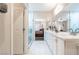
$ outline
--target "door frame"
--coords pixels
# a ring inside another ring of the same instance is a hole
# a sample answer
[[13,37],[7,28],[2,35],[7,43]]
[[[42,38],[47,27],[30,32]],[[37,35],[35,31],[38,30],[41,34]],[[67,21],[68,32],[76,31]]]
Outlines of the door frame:
[[23,54],[27,54],[28,52],[28,6],[27,8],[28,4],[24,4],[23,15]]

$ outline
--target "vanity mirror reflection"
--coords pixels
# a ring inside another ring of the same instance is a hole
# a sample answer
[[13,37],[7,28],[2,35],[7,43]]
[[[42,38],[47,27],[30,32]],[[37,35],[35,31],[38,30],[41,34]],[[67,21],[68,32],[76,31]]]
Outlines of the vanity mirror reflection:
[[[55,16],[55,21],[56,19],[55,23],[56,22],[55,26],[56,26],[59,32],[70,32],[71,34],[71,32],[75,33],[79,33],[79,4],[74,4],[76,3],[72,4],[74,3],[70,4],[68,4],[60,13]],[[72,29],[72,30],[71,31],[71,29]]]
[[[72,33],[79,33],[79,4],[77,3],[78,4],[73,3],[75,4],[70,4],[69,9],[69,13],[68,11],[69,17],[68,15],[69,21],[68,19],[69,23],[69,32]],[[71,32],[71,30],[72,30],[72,31]]]
[[65,18],[66,14],[67,13],[62,12],[60,13],[57,15],[56,14],[55,21],[51,23],[53,23],[55,27],[58,32],[67,32],[68,30],[68,21],[66,17]]

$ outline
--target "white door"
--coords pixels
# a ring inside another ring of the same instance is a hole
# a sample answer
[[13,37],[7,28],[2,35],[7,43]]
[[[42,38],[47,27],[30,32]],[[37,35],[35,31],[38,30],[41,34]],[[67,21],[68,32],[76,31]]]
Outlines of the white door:
[[14,4],[14,18],[13,25],[14,23],[13,27],[14,25],[13,30],[14,28],[13,37],[13,54],[23,54],[23,47],[24,49],[23,44],[23,18],[24,20],[23,15],[23,6],[20,5],[22,4]]

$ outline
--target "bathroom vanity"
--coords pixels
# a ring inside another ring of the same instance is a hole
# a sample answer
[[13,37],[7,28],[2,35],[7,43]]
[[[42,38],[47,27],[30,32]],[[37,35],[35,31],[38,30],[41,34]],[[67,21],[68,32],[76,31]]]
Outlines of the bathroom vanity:
[[57,33],[52,31],[46,30],[45,33],[45,39],[49,47],[49,48],[54,55],[78,55],[79,53],[79,34],[75,35],[71,35],[70,33],[66,32],[59,32]]

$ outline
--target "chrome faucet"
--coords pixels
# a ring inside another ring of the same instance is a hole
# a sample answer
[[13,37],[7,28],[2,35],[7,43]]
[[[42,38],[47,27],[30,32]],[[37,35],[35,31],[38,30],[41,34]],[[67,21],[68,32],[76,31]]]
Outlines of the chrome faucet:
[[73,29],[71,28],[68,30],[71,32],[73,32]]
[[78,28],[74,30],[76,31],[75,32],[79,33],[77,32],[79,32],[79,28]]

